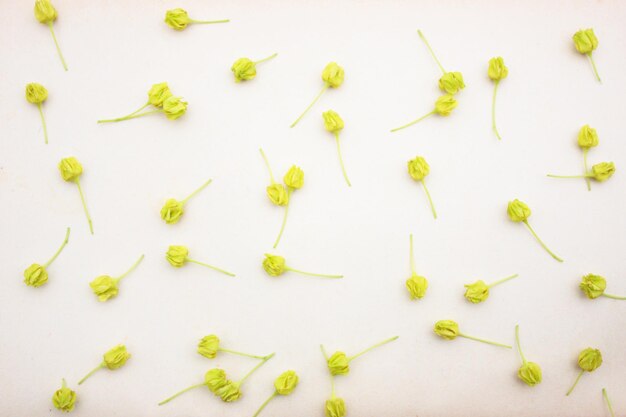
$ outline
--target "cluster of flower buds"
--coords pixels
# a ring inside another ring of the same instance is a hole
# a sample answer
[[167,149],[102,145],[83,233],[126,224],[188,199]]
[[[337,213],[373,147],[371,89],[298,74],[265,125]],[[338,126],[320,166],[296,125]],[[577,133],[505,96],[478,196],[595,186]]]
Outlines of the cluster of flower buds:
[[343,278],[343,275],[335,275],[323,274],[308,272],[293,268],[286,265],[286,261],[284,257],[277,255],[269,254],[265,254],[265,258],[262,264],[263,268],[268,275],[273,277],[277,277],[283,274],[288,271],[294,272],[299,274],[317,277],[326,278],[330,278],[334,279]]
[[184,213],[184,206],[187,202],[189,200],[201,191],[213,181],[210,179],[205,183],[182,200],[178,200],[173,198],[168,199],[165,203],[160,212],[161,218],[168,224],[174,224],[178,222]]
[[225,270],[209,264],[192,259],[188,257],[189,251],[187,247],[180,245],[171,245],[166,253],[165,257],[168,262],[174,267],[179,268],[185,265],[185,263],[189,262],[197,264],[217,271],[230,276],[235,276],[235,274]]
[[45,284],[48,280],[48,276],[47,267],[51,265],[53,261],[57,258],[67,244],[69,240],[70,233],[70,229],[68,226],[64,240],[61,245],[52,257],[45,263],[43,265],[35,263],[31,264],[23,273],[24,277],[24,283],[29,286],[35,287],[39,287]]
[[[174,96],[166,82],[162,82],[152,86],[148,92],[148,101],[141,107],[135,111],[125,116],[112,119],[98,120],[98,123],[118,122],[145,116],[150,114],[163,113],[170,120],[176,120],[186,113],[188,103],[178,96]],[[153,110],[142,112],[146,107],[153,106]]]
[[49,27],[50,31],[58,53],[60,59],[65,71],[69,69],[68,68],[58,43],[53,27],[53,22],[57,19],[58,15],[56,9],[52,4],[50,0],[35,0],[34,13],[35,17],[40,23],[45,24]]
[[492,128],[497,138],[501,141],[501,137],[498,131],[496,123],[496,98],[498,86],[500,81],[508,76],[508,69],[505,64],[502,57],[494,57],[489,60],[488,73],[488,77],[495,83],[492,101]]
[[92,290],[100,302],[104,302],[117,296],[119,289],[118,285],[120,281],[136,268],[143,259],[145,255],[141,255],[139,259],[125,272],[121,275],[115,278],[107,275],[100,276],[91,281],[90,286]]
[[527,219],[531,216],[531,211],[529,207],[523,202],[517,199],[509,202],[507,208],[507,214],[511,221],[518,223],[521,222],[526,226],[535,238],[540,244],[553,258],[559,262],[564,262],[561,258],[550,250],[543,242],[535,232],[533,228],[530,225]]
[[165,16],[164,22],[171,28],[175,30],[180,31],[184,30],[188,25],[193,24],[209,24],[226,23],[230,21],[229,19],[207,21],[195,20],[190,18],[187,11],[181,8],[177,8],[175,9],[167,10]]
[[296,126],[296,125],[303,117],[313,106],[328,88],[339,88],[343,84],[344,80],[344,69],[335,62],[330,62],[332,63],[327,64],[322,73],[321,77],[324,84],[323,88],[319,93],[304,111],[290,126],[292,128]]
[[592,54],[598,45],[598,40],[592,28],[588,29],[582,29],[578,31],[573,35],[573,39],[574,45],[577,51],[582,54],[586,55],[589,59],[591,63],[594,73],[598,82],[601,82]]
[[80,181],[80,177],[83,172],[83,168],[80,162],[74,157],[68,157],[61,160],[58,166],[61,175],[64,181],[69,182],[73,182],[77,185],[85,214],[87,218],[91,234],[93,234],[93,224],[86,203]]
[[339,133],[343,130],[344,126],[344,122],[338,113],[332,110],[327,111],[322,113],[325,129],[329,132],[333,134],[335,138],[338,155],[341,167],[344,178],[348,186],[351,186],[351,183],[348,177],[343,160],[340,144]]
[[246,81],[251,80],[255,78],[257,74],[256,65],[270,60],[276,57],[278,53],[274,53],[273,55],[257,61],[253,61],[245,57],[237,59],[233,64],[231,68],[236,83],[240,83],[242,81]]

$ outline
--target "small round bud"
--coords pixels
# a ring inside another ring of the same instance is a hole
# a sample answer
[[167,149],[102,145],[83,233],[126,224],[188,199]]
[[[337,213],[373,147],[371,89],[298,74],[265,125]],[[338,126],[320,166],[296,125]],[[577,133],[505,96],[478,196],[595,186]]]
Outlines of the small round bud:
[[540,367],[537,363],[531,362],[526,362],[519,368],[518,373],[518,377],[524,382],[528,385],[532,387],[538,384],[542,381],[542,371]]
[[435,106],[435,112],[442,116],[446,116],[450,115],[453,110],[457,107],[458,103],[451,94],[447,94],[439,97],[436,101]]
[[444,91],[449,94],[455,94],[466,87],[465,86],[462,74],[459,72],[446,72],[439,80],[439,86],[440,90]]
[[216,390],[215,393],[218,396],[225,402],[233,402],[239,399],[242,394],[240,390],[240,383],[231,381],[226,381],[226,384]]
[[531,210],[526,204],[516,198],[515,200],[508,202],[507,213],[510,219],[515,222],[521,222],[526,220],[531,214]]
[[265,258],[263,261],[263,267],[267,274],[274,277],[282,275],[285,271],[286,265],[284,257],[276,255],[265,254]]
[[344,69],[335,62],[331,62],[325,67],[322,73],[322,80],[329,86],[333,88],[338,88],[343,83],[344,79]]
[[418,275],[414,274],[409,278],[407,279],[405,284],[408,291],[412,300],[424,298],[425,294],[428,287],[428,282],[426,278]]
[[344,122],[337,112],[332,110],[328,110],[322,114],[324,121],[325,129],[332,133],[337,133],[341,131],[344,127]]
[[181,267],[185,264],[189,252],[187,247],[178,245],[170,245],[166,254],[166,259],[172,266],[177,267]]
[[417,157],[409,161],[408,162],[408,171],[411,177],[416,181],[420,181],[424,179],[429,173],[430,169],[428,164],[424,158],[418,155]]
[[39,287],[45,284],[48,280],[48,274],[44,266],[37,264],[33,264],[24,271],[24,283],[29,286]]
[[124,345],[118,345],[108,351],[104,355],[104,364],[108,369],[113,370],[117,369],[123,366],[131,356]]
[[164,22],[173,29],[180,31],[185,29],[191,21],[186,10],[179,8],[170,10],[166,11],[165,19]]
[[167,118],[171,120],[176,120],[182,116],[186,113],[188,102],[183,101],[181,97],[169,96],[163,103],[163,109],[165,114]]
[[62,159],[59,164],[58,167],[62,177],[66,181],[76,181],[83,172],[83,168],[79,161],[74,157],[68,157]]
[[600,297],[604,292],[606,288],[606,280],[601,276],[592,274],[588,274],[583,276],[579,287],[585,294],[589,299],[594,299]]
[[582,54],[586,54],[590,53],[597,48],[598,44],[598,40],[594,33],[593,29],[582,29],[577,32],[573,35],[573,39],[576,50]]
[[346,408],[344,400],[341,398],[335,397],[326,401],[325,406],[325,417],[346,417]]
[[338,351],[328,358],[327,365],[331,375],[344,375],[348,374],[350,370],[349,365],[349,360],[344,352]]
[[596,129],[592,128],[588,125],[584,125],[580,130],[578,134],[578,144],[581,148],[586,149],[597,146],[599,143],[599,139],[597,134]]
[[238,58],[233,64],[231,68],[235,78],[235,82],[239,83],[242,81],[251,80],[255,78],[257,73],[256,70],[256,64],[248,58]]
[[55,392],[52,397],[52,402],[55,408],[61,411],[66,412],[71,412],[74,408],[77,398],[76,392],[67,387],[65,379],[62,379],[62,387]]
[[205,378],[205,384],[211,392],[216,393],[216,391],[226,385],[228,381],[226,377],[226,374],[224,370],[216,368],[206,371]]
[[56,20],[57,16],[57,11],[49,0],[36,0],[34,8],[34,14],[37,20],[41,23],[50,23]]
[[166,201],[160,212],[161,218],[168,224],[174,224],[178,222],[184,213],[184,207],[183,203],[173,198],[171,198]]
[[33,104],[41,104],[46,100],[48,96],[48,92],[46,88],[42,85],[37,83],[30,83],[26,85],[25,94],[27,101]]
[[494,57],[489,60],[488,75],[491,80],[498,81],[502,80],[508,76],[508,69],[505,64],[502,57]]
[[289,370],[282,374],[275,380],[274,384],[277,394],[285,396],[291,394],[294,390],[298,384],[299,378],[295,371]]
[[441,320],[435,323],[434,332],[441,337],[448,340],[452,340],[456,338],[459,334],[459,330],[458,325],[455,321],[451,320]]
[[288,204],[289,200],[289,196],[287,191],[283,185],[278,183],[274,183],[266,187],[266,192],[268,197],[273,204],[280,206],[284,206]]
[[303,186],[304,182],[304,173],[302,169],[294,165],[288,170],[288,171],[283,178],[284,183],[289,187],[295,189],[299,189]]
[[215,335],[210,335],[203,337],[200,341],[198,345],[197,352],[201,355],[210,359],[215,358],[219,349],[220,339]]
[[485,301],[489,296],[489,287],[483,280],[479,280],[474,283],[465,285],[466,291],[464,295],[467,300],[475,304]]
[[588,372],[592,372],[599,368],[603,362],[601,353],[599,350],[591,348],[585,348],[579,355],[578,360],[578,364],[581,369]]
[[118,292],[118,286],[116,280],[109,276],[104,275],[96,278],[89,284],[92,290],[97,297],[100,302],[104,302],[111,298],[117,296]]
[[173,95],[172,94],[168,85],[166,81],[162,83],[154,84],[150,89],[148,93],[149,101],[153,106],[158,107],[162,107],[165,100]]
[[602,162],[592,166],[592,171],[593,177],[596,181],[603,182],[609,179],[615,172],[615,166],[613,162]]

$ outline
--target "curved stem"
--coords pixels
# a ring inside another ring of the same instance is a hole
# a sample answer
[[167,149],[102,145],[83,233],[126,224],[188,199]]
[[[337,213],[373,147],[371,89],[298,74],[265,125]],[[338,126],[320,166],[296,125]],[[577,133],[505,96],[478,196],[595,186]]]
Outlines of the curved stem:
[[274,178],[272,170],[267,157],[261,147],[259,150],[262,156],[269,173],[270,177],[271,183],[274,184],[276,183]]
[[102,363],[92,370],[86,375],[78,382],[78,385],[80,385],[84,382],[97,371],[104,367],[104,364]]
[[489,288],[491,288],[495,286],[510,280],[515,278],[518,277],[518,274],[514,274],[514,275],[509,276],[500,280],[494,282],[488,285]]
[[351,187],[351,184],[346,171],[343,160],[340,145],[339,135],[337,131],[334,133],[336,141],[337,149],[337,150],[342,171],[345,180],[347,184],[347,185]]
[[496,101],[497,89],[499,85],[499,81],[498,79],[495,83],[493,94],[492,105],[492,127],[494,132],[499,140],[501,140],[501,137],[498,131],[496,124]]
[[116,281],[120,281],[136,268],[139,264],[144,258],[144,257],[143,253],[140,257],[128,270],[118,277],[117,277]]
[[626,300],[626,296],[619,296],[603,293],[602,296],[613,299],[620,300]]
[[591,52],[587,54],[587,55],[591,63],[595,76],[598,81],[598,82],[602,83],[601,79],[598,73],[595,62],[592,56],[592,54]]
[[426,186],[424,179],[423,178],[421,182],[422,184],[424,189],[427,196],[432,213],[435,219],[437,219],[437,217],[436,210],[427,187]]
[[322,274],[307,272],[296,269],[289,267],[285,267],[285,270],[291,271],[297,273],[310,276],[326,278],[334,278],[332,279],[339,278],[343,278],[343,275],[336,275]]
[[261,356],[249,354],[241,352],[223,348],[218,348],[218,351],[226,352],[228,353],[237,355],[251,358],[264,360],[267,356]]
[[396,340],[400,337],[399,336],[395,336],[393,337],[385,340],[381,342],[377,343],[362,351],[357,354],[352,356],[348,358],[348,361],[351,361],[364,354],[376,348]]
[[272,59],[276,57],[278,54],[279,53],[274,53],[274,54],[270,56],[260,60],[253,62],[256,64],[262,63]]
[[515,330],[516,346],[517,344],[518,351],[524,364],[528,363],[527,362],[520,345],[519,336],[519,325],[516,325]]
[[206,384],[203,383],[199,384],[193,385],[182,390],[173,395],[165,400],[164,400],[157,404],[160,406],[165,404],[169,402],[175,398],[181,395],[186,392],[191,390],[205,385]]
[[199,20],[189,19],[189,22],[195,24],[212,24],[225,23],[230,22],[230,19],[226,19],[209,21],[201,21]]
[[582,376],[584,372],[584,370],[581,370],[576,379],[574,383],[568,391],[567,390],[566,396],[569,396],[576,386]]
[[40,115],[44,132],[45,144],[48,144],[48,136],[46,123],[42,109],[41,103],[38,103],[37,105]]
[[423,41],[427,47],[431,55],[439,67],[441,71],[442,71],[444,75],[446,72],[445,70],[436,56],[429,43],[426,39],[424,35],[422,34],[421,30],[417,30],[418,34]]
[[51,20],[48,24],[51,33],[57,50],[59,56],[65,71],[69,70],[68,69],[68,68],[59,45],[54,32],[52,23]]
[[319,93],[304,111],[290,126],[290,128],[292,128],[296,126],[296,125],[302,118],[313,106],[327,89],[329,88],[329,84],[325,84],[321,91]]
[[[587,160],[588,148],[584,148],[583,151],[584,172],[585,175],[589,174],[588,173],[588,165]],[[586,176],[585,180],[587,184],[587,188],[589,192],[591,189],[591,185],[590,187],[591,182],[588,176],[587,178]]]
[[204,184],[194,191],[184,199],[182,201],[183,204],[193,197],[201,191],[206,187],[212,182],[212,179],[207,180]]
[[187,258],[186,261],[193,263],[210,268],[217,271],[222,273],[233,277],[236,276],[235,274],[222,269],[208,264],[191,259]]
[[561,175],[547,174],[548,177],[555,178],[588,178],[592,177],[592,174],[578,175],[568,175],[570,176]]
[[274,243],[273,248],[276,248],[281,238],[287,221],[290,202],[291,202],[291,198],[292,188],[288,186],[288,201],[285,207],[284,215],[281,227],[278,235]]
[[254,414],[253,417],[257,417],[266,406],[277,394],[277,393],[275,390],[274,393],[269,397],[266,400],[259,408]]
[[94,235],[92,220],[89,213],[84,196],[84,195],[80,182],[81,181],[77,178],[75,181],[78,187],[78,188],[85,214],[87,218],[91,234]]
[[603,397],[607,404],[607,406],[610,412],[611,417],[615,417],[615,414],[610,401],[607,393],[606,388],[602,388],[602,391]]
[[512,346],[509,345],[483,339],[471,336],[461,333],[458,334],[458,336],[477,341],[484,343],[493,345],[507,348],[512,349]]
[[270,359],[274,356],[274,353],[271,354],[267,356],[253,368],[240,380],[238,382],[240,385],[259,368],[263,365]]
[[98,120],[97,123],[103,123],[116,122],[128,120],[141,117],[152,114],[157,113],[161,113],[164,111],[160,109],[156,110],[154,110],[138,114],[134,113],[130,115],[114,119]]
[[392,129],[391,132],[395,132],[403,129],[413,125],[430,116],[436,112],[436,110],[434,110],[429,113],[423,116],[404,125],[397,128]]
[[64,240],[61,245],[55,253],[43,266],[46,268],[55,260],[67,244],[69,240],[70,233],[70,229],[69,226],[66,230],[66,234]]
[[563,262],[563,259],[551,251],[539,237],[535,232],[526,219],[523,222],[527,227],[529,230],[540,244],[553,258],[559,262]]
[[410,234],[410,259],[411,271],[414,276],[416,273],[414,255],[413,238],[413,234]]

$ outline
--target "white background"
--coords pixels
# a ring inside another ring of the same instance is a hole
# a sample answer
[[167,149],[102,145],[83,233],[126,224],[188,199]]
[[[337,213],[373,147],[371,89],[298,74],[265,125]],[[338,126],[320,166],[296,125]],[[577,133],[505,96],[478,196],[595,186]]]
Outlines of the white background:
[[[273,400],[264,416],[321,416],[331,388],[318,344],[352,353],[394,334],[401,339],[354,361],[350,375],[337,380],[337,394],[346,400],[349,416],[609,416],[600,391],[607,386],[618,415],[626,413],[626,301],[585,299],[577,287],[581,276],[592,271],[608,278],[607,292],[625,294],[626,197],[623,93],[626,89],[626,4],[618,1],[525,2],[479,1],[147,1],[54,1],[60,15],[54,27],[70,69],[64,73],[47,28],[34,19],[31,1],[1,0],[0,29],[0,218],[2,281],[0,304],[0,415],[16,417],[55,414],[50,398],[64,376],[80,397],[74,416],[248,416],[273,391],[272,380],[285,369],[297,369],[302,381],[292,396]],[[283,212],[269,203],[263,191],[269,180],[257,148],[263,146],[278,176],[296,162],[306,171],[306,185],[294,194],[288,225],[278,250],[293,267],[346,275],[344,280],[328,281],[289,274],[273,280],[261,268],[262,254],[271,249]],[[245,383],[243,399],[227,405],[200,388],[161,408],[155,404],[177,390],[202,381],[205,370],[219,365],[237,380],[255,361],[226,355],[210,361],[194,353],[198,338],[216,332],[227,348],[278,355]],[[544,368],[544,383],[531,389],[517,379],[518,352],[460,339],[450,342],[437,338],[430,329],[436,320],[454,318],[467,333],[513,344],[515,324],[519,322],[525,354]],[[422,28],[446,69],[462,71],[468,87],[458,95],[459,106],[448,119],[435,116],[393,135],[388,130],[429,111],[439,93],[436,82],[441,74],[415,31]],[[97,125],[96,119],[125,115],[143,104],[150,85],[165,81],[189,102],[188,114],[174,123],[158,115],[117,124]],[[587,192],[583,181],[546,179],[546,172],[578,174],[583,157],[575,142],[578,129],[587,122],[598,129],[601,145],[590,152],[590,162],[615,161],[618,174]],[[96,234],[89,235],[76,187],[61,180],[56,167],[60,158],[75,155],[84,165],[83,183]],[[97,275],[122,273],[143,252],[147,258],[123,283],[118,298],[99,304],[87,284]],[[515,197],[527,202],[534,212],[529,222],[566,263],[558,264],[543,251],[523,226],[507,220],[506,203]],[[333,59],[345,67],[346,81],[339,89],[329,91],[294,130],[288,126],[322,87],[320,72]],[[493,84],[486,76],[488,58],[502,55],[511,72],[498,91],[498,121],[503,140],[499,143],[489,128]],[[21,272],[33,262],[45,263],[60,243],[67,226],[73,227],[69,245],[49,270],[49,284],[37,289],[24,286]],[[169,266],[162,255],[170,244],[186,244],[194,257],[237,272],[233,279],[191,264],[179,270]],[[333,108],[347,123],[341,137],[352,189],[343,182],[332,137],[323,128],[320,112]],[[133,355],[125,367],[115,372],[102,370],[77,390],[77,380],[100,362],[102,352],[124,342]],[[166,197],[182,198],[210,177],[214,183],[188,203],[183,221],[172,226],[162,223],[158,212]],[[604,84],[596,83],[588,60],[575,51],[570,36],[582,27],[594,27],[601,45],[594,54]],[[403,285],[409,273],[409,233],[414,233],[418,272],[431,281],[426,298],[411,303]],[[432,219],[423,190],[406,173],[406,160],[422,154],[432,166],[428,182],[440,219]],[[492,281],[515,272],[521,277],[494,289],[488,302],[473,306],[463,298],[463,284],[479,279]],[[184,6],[195,19],[233,19],[228,25],[194,26],[177,33],[162,23],[166,9]],[[576,355],[588,345],[601,349],[605,361],[600,369],[584,377],[570,398],[564,395],[577,374]],[[51,94],[44,106],[51,144],[45,146],[37,108],[24,100],[25,83],[42,82]],[[278,51],[278,58],[259,66],[257,79],[236,85],[228,68],[240,56],[259,59]]]

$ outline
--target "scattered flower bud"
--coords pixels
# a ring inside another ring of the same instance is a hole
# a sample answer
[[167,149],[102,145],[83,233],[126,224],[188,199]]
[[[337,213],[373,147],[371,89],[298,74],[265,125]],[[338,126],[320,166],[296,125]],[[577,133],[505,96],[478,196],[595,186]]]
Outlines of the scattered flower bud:
[[492,128],[498,139],[501,140],[501,137],[498,131],[496,123],[496,98],[498,86],[500,81],[508,76],[508,69],[505,65],[502,57],[494,57],[489,60],[488,75],[491,80],[495,81],[495,83],[492,101]]
[[304,184],[304,174],[303,170],[295,165],[293,165],[284,176],[283,180],[286,186],[293,189],[300,189]]
[[184,213],[184,206],[187,202],[187,201],[193,197],[209,185],[213,181],[210,179],[184,199],[180,201],[173,198],[168,199],[162,208],[160,212],[161,218],[168,224],[174,224],[178,222]]
[[69,412],[73,411],[77,398],[76,392],[67,387],[65,379],[62,379],[62,387],[55,392],[52,397],[52,402],[55,408],[61,411],[70,413]]
[[490,293],[489,290],[490,288],[515,278],[519,275],[515,274],[505,278],[488,285],[483,281],[479,280],[471,284],[466,284],[465,286],[466,290],[464,295],[467,300],[475,304],[480,303],[484,301],[488,298]]
[[126,347],[120,344],[114,347],[108,351],[103,355],[103,362],[91,371],[84,377],[80,380],[78,384],[80,385],[92,375],[99,370],[103,368],[106,368],[110,370],[115,370],[121,368],[127,361],[131,355],[127,351]]
[[90,284],[90,286],[100,302],[106,301],[111,298],[117,296],[119,290],[118,285],[120,281],[136,268],[143,259],[145,255],[141,255],[139,259],[123,274],[116,278],[106,275],[100,276],[94,279]]
[[536,363],[527,361],[523,353],[519,340],[519,325],[516,325],[515,331],[516,341],[517,347],[521,358],[523,363],[518,371],[518,377],[524,382],[531,387],[541,383],[542,379],[542,372],[540,366]]
[[579,53],[587,55],[592,65],[593,70],[596,77],[599,82],[601,82],[595,63],[592,56],[593,51],[597,48],[598,44],[598,40],[594,33],[593,29],[582,29],[577,32],[573,35],[573,39],[575,47]]
[[325,417],[346,417],[346,408],[345,403],[343,399],[338,397],[334,397],[326,401],[325,406]]
[[418,118],[404,125],[397,128],[392,129],[391,132],[395,132],[403,129],[413,125],[434,114],[438,114],[442,116],[449,116],[453,110],[457,107],[458,103],[451,94],[441,95],[436,101],[435,104],[435,108],[430,112],[425,115]]
[[195,20],[190,18],[186,10],[179,8],[174,9],[166,11],[164,22],[173,29],[178,31],[182,31],[190,24],[208,24],[225,23],[230,21],[227,19],[223,20],[207,21],[201,21]]
[[473,340],[485,343],[507,348],[511,349],[512,346],[491,341],[479,338],[465,334],[460,332],[458,324],[452,320],[441,320],[436,322],[434,328],[434,332],[441,337],[447,340],[453,340],[457,337],[462,337]]
[[83,168],[79,161],[74,157],[68,157],[61,160],[58,166],[62,179],[68,182],[73,182],[77,185],[85,214],[87,218],[91,234],[93,234],[93,225],[86,203],[80,181],[80,177],[83,172]]
[[226,349],[220,347],[220,340],[218,336],[212,334],[206,336],[201,339],[198,345],[197,352],[201,355],[210,359],[215,358],[219,350],[220,351],[238,355],[263,360],[268,356],[263,356],[253,355],[232,350]]
[[566,394],[566,396],[569,396],[576,386],[582,376],[585,372],[592,372],[601,366],[603,361],[601,352],[597,349],[591,348],[586,348],[579,354],[578,359],[578,365],[581,370],[576,379],[574,383],[571,387]]
[[37,83],[30,83],[26,85],[25,94],[27,101],[33,104],[36,104],[41,118],[44,133],[45,143],[48,144],[48,139],[47,128],[41,104],[46,100],[48,96],[48,92],[46,88],[42,85]]
[[288,271],[290,271],[304,275],[327,278],[343,278],[343,275],[332,275],[322,274],[307,272],[292,268],[286,265],[285,258],[279,255],[265,254],[265,258],[262,264],[264,269],[267,274],[273,277],[279,276]]
[[583,175],[559,175],[549,174],[546,176],[553,178],[583,178],[587,179],[591,178],[599,182],[603,182],[609,179],[615,172],[616,168],[613,162],[602,162],[597,164],[593,165],[591,171]]
[[329,110],[321,114],[324,121],[325,129],[330,132],[334,135],[337,147],[338,154],[341,167],[344,178],[348,186],[351,186],[351,184],[346,171],[343,160],[340,146],[339,133],[344,127],[344,123],[342,119],[339,114],[332,110]]
[[235,82],[240,83],[238,82],[244,81],[251,80],[255,78],[257,73],[256,70],[256,65],[274,58],[278,55],[276,53],[266,58],[262,59],[258,61],[253,61],[247,58],[240,58],[235,61],[232,66],[230,70],[234,73]]
[[324,69],[322,73],[322,79],[324,82],[324,86],[320,92],[304,111],[290,126],[292,128],[296,126],[296,125],[303,117],[313,106],[328,88],[337,88],[341,86],[344,80],[344,72],[343,68],[336,63],[331,61]]
[[586,149],[598,146],[599,142],[597,131],[593,128],[588,125],[584,125],[580,130],[578,134],[578,144],[583,150]]
[[465,86],[462,74],[459,72],[446,72],[439,80],[439,86],[440,90],[453,95],[465,88]]
[[173,266],[179,268],[183,266],[187,262],[191,262],[217,271],[230,276],[234,276],[236,275],[225,270],[209,264],[197,261],[188,257],[189,250],[185,246],[175,245],[170,245],[166,254],[166,260]]
[[289,202],[289,194],[286,188],[281,184],[277,183],[273,183],[266,187],[266,193],[271,202],[275,205],[282,206],[287,206]]
[[412,300],[424,298],[425,294],[428,287],[428,282],[426,278],[422,276],[417,275],[415,268],[414,254],[413,241],[413,236],[411,233],[410,238],[410,256],[411,276],[406,280],[405,285],[407,289]]
[[[148,96],[149,98],[148,103],[156,107],[162,107],[165,100],[172,96],[172,93],[169,87],[167,82],[161,82],[153,85],[148,92]],[[141,110],[148,106],[146,105],[138,110]]]
[[[345,353],[340,351],[336,352],[327,359],[327,365],[331,375],[333,376],[340,375],[344,375],[348,374],[350,370],[349,365],[351,361],[376,348],[396,340],[400,337],[399,336],[395,336],[378,343],[377,343],[358,353],[352,356],[347,357]],[[322,345],[322,352],[325,352]]]
[[436,211],[431,197],[428,189],[425,183],[424,178],[430,173],[430,168],[428,164],[424,158],[420,156],[416,156],[413,160],[408,161],[408,171],[411,177],[416,181],[421,182],[429,202],[430,207],[434,218],[436,219],[437,217]]
[[59,56],[65,71],[68,69],[62,53],[56,38],[53,28],[53,23],[57,18],[57,12],[50,0],[35,0],[34,13],[37,20],[41,23],[48,25],[56,47]]
[[299,382],[299,378],[295,371],[289,370],[283,373],[275,380],[274,384],[276,392],[279,395],[285,396],[291,394],[295,389]]
[[526,204],[516,198],[515,200],[508,202],[507,213],[510,219],[514,222],[523,222],[528,229],[535,238],[539,243],[553,258],[559,262],[563,262],[563,260],[549,249],[538,236],[530,225],[527,220],[531,214],[531,210]]
[[585,295],[590,299],[595,299],[601,296],[614,299],[622,300],[626,300],[626,296],[618,296],[610,294],[607,294],[604,292],[606,288],[606,281],[604,277],[598,275],[592,274],[588,274],[583,276],[581,282],[579,286]]
[[64,240],[61,245],[52,257],[46,263],[42,265],[35,263],[29,266],[24,272],[24,283],[29,286],[36,287],[40,287],[48,281],[48,274],[46,269],[58,256],[62,251],[69,241],[70,230],[69,226],[66,230],[66,234]]

